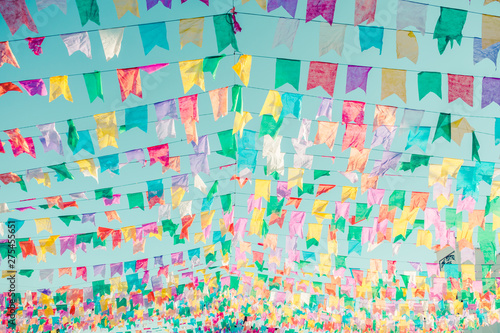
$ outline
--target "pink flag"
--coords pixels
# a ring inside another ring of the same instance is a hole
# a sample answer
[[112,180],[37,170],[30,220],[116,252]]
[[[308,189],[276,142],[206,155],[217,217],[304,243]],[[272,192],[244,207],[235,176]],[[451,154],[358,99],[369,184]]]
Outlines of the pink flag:
[[37,94],[41,96],[43,96],[47,95],[47,90],[44,81],[41,79],[35,79],[33,80],[19,81],[19,83],[27,92],[30,96]]
[[310,21],[319,16],[321,16],[332,26],[333,21],[336,3],[337,0],[308,0],[307,4],[306,15],[306,23]]
[[28,41],[28,46],[31,51],[37,56],[43,53],[41,46],[45,38],[46,37],[37,37],[35,38],[27,38],[24,40]]
[[0,13],[4,19],[7,24],[13,36],[24,23],[28,29],[38,34],[38,31],[36,25],[32,18],[26,5],[25,0],[2,0],[0,3]]
[[295,236],[295,235],[301,238],[304,238],[303,233],[303,225],[305,221],[305,218],[306,212],[294,211],[291,213],[291,216],[289,224],[289,234]]
[[141,80],[140,75],[139,68],[129,68],[127,69],[117,69],[117,73],[118,79],[120,86],[121,96],[123,101],[132,93],[142,99],[142,93]]
[[359,151],[363,150],[365,141],[366,132],[367,124],[357,124],[347,123],[346,126],[346,130],[344,134],[343,142],[342,147],[342,151],[348,148],[355,148],[359,150]]
[[10,48],[8,40],[4,42],[0,42],[0,66],[1,68],[4,63],[10,64],[15,67],[19,68],[18,62],[17,61],[15,57]]
[[342,123],[345,123],[354,122],[357,124],[363,124],[364,118],[365,103],[364,102],[352,101],[344,101],[343,105],[342,116]]
[[80,277],[85,281],[87,281],[87,269],[84,265],[83,267],[77,267],[75,279],[79,278]]
[[456,75],[452,74],[448,74],[449,98],[449,103],[454,101],[459,98],[460,98],[466,103],[472,107],[473,105],[474,77],[472,76]]
[[367,197],[367,201],[368,207],[370,207],[375,204],[380,205],[382,204],[382,201],[385,193],[385,189],[375,189],[371,188],[369,189],[368,190]]
[[27,153],[33,157],[36,158],[35,150],[32,138],[24,138],[20,133],[18,128],[10,130],[4,131],[9,137],[9,144],[10,142],[15,158],[22,153]]
[[167,144],[162,144],[164,145],[160,145],[147,148],[149,153],[150,159],[150,165],[152,165],[157,162],[160,162],[163,166],[168,167],[169,165],[169,145]]
[[374,23],[377,0],[356,0],[355,9],[355,14],[354,21],[355,27],[365,21],[367,21],[367,24]]
[[347,221],[349,217],[350,203],[348,202],[342,202],[336,201],[335,204],[336,208],[335,213],[335,221],[336,221],[341,217],[342,217]]
[[178,98],[180,115],[181,115],[181,123],[184,124],[190,120],[194,120],[195,122],[199,122],[198,107],[198,95],[196,94],[194,95],[186,96]]
[[307,86],[307,90],[315,88],[319,86],[323,87],[326,92],[331,96],[333,96],[337,71],[338,64],[327,63],[321,62],[312,61],[310,64],[308,78]]

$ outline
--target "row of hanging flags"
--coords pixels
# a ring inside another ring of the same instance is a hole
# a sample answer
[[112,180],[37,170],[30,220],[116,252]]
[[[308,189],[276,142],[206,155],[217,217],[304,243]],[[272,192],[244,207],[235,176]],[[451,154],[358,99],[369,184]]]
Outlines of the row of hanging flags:
[[[89,271],[94,270],[91,285],[54,287],[14,294],[18,302],[17,331],[83,330],[101,327],[128,329],[154,319],[182,332],[181,325],[230,327],[244,316],[261,321],[272,331],[304,328],[311,330],[423,331],[464,329],[498,322],[498,282],[491,269],[496,261],[496,231],[500,226],[500,182],[493,180],[500,172],[491,161],[480,161],[476,131],[463,116],[454,120],[451,114],[439,113],[436,126],[421,126],[424,110],[405,109],[399,128],[408,130],[406,150],[416,145],[424,154],[390,151],[397,128],[395,106],[375,105],[371,147],[365,149],[368,125],[364,123],[365,101],[342,100],[342,119],[333,119],[333,98],[321,98],[316,120],[302,118],[303,95],[269,90],[260,114],[243,111],[243,92],[249,84],[252,55],[242,55],[233,68],[245,86],[235,85],[208,91],[214,122],[234,111],[234,128],[198,137],[198,93],[153,104],[157,118],[155,126],[160,145],[147,147],[150,165],[160,162],[163,172],[178,172],[167,178],[146,181],[147,192],[118,193],[112,188],[94,189],[72,194],[31,199],[44,204],[12,208],[19,212],[42,209],[46,212],[65,211],[64,215],[21,220],[9,218],[16,230],[29,227],[41,236],[17,239],[16,256],[46,262],[50,255],[68,255],[76,262],[78,250],[116,249],[132,240],[132,254],[144,253],[146,240],[171,238],[174,245],[186,244],[186,251],[172,250],[166,255],[114,263],[82,266],[18,270],[16,274],[30,278],[36,270],[40,279],[52,283],[54,275],[90,281]],[[119,134],[135,128],[148,132],[148,105],[123,110],[126,122],[118,127],[115,111],[94,115],[96,130],[77,129],[78,123],[67,120],[66,144],[75,155],[83,149],[93,156],[95,136],[100,149],[110,146],[117,147]],[[362,258],[362,246],[367,244],[369,252],[384,243],[391,243],[393,256],[404,246],[423,246],[436,251],[450,247],[460,252],[460,262],[443,264]],[[98,179],[98,169],[116,174],[128,162],[146,163],[144,148],[74,161],[83,175]],[[210,175],[210,141],[219,140],[222,155],[235,165],[231,179],[241,187],[252,187],[251,194],[219,192],[219,179],[205,183],[200,174]],[[427,207],[430,192],[378,188],[378,180],[391,170],[410,173],[421,167],[428,167],[427,181],[437,207]],[[331,159],[348,159],[346,170],[341,172],[352,186],[336,186],[329,179],[331,170],[312,169],[313,159],[320,156],[307,154],[305,149],[319,144],[349,152]],[[27,170],[24,178],[19,171],[0,174],[3,184],[18,183],[25,192],[31,179],[50,188],[52,172],[60,182],[76,178],[64,163]],[[442,53],[449,41],[459,41],[468,12],[443,7],[434,34]],[[222,56],[179,62],[185,94],[196,84],[204,90],[204,72],[215,73]],[[461,143],[465,133],[472,136],[471,160],[425,155],[432,130],[434,140]],[[312,61],[309,65],[307,89],[321,87],[333,97],[338,64]],[[110,223],[121,223],[120,211],[145,208],[145,196],[149,210],[158,205],[158,221],[119,228],[97,226],[96,217]],[[23,1],[0,1],[0,12],[14,34],[21,24],[37,30]],[[449,102],[459,98],[473,107],[474,76],[447,74]],[[140,96],[140,69],[151,72],[166,66],[162,64],[117,70],[123,101],[131,93]],[[395,94],[406,102],[406,70],[383,68],[382,73],[382,98]],[[290,59],[276,59],[275,89],[287,83],[299,91],[301,61]],[[398,28],[425,26],[427,5],[399,1]],[[286,116],[300,122],[298,137],[285,137],[293,143],[293,167],[286,165],[279,132]],[[39,140],[44,152],[64,153],[63,141],[53,122],[37,126],[41,133]],[[443,73],[420,72],[417,76],[419,100],[431,92],[442,98]],[[36,158],[35,141],[17,129],[5,130],[14,156],[26,153]],[[171,156],[172,142],[161,144],[166,138],[174,138],[179,115],[195,154]],[[361,87],[366,92],[370,67],[347,65],[346,93]],[[308,0],[306,21],[322,15],[331,25],[336,1]],[[497,17],[484,15],[481,48],[496,48]],[[356,0],[355,24],[374,21],[376,0]],[[75,0],[83,23],[100,21],[96,0]],[[229,43],[237,50],[231,19],[224,13],[219,25],[214,22],[217,37],[223,31],[222,51]],[[61,221],[70,229],[77,222],[96,226],[95,232],[53,235],[53,220]],[[500,89],[498,78],[483,78],[482,108],[497,101],[496,92]],[[66,76],[50,78],[50,99],[62,96],[72,100]],[[100,73],[84,74],[90,100],[103,97]],[[90,55],[87,32],[62,41],[73,48]],[[77,214],[78,203],[88,199],[102,200],[105,210]],[[30,94],[47,95],[43,79],[18,82]],[[294,18],[297,0],[268,0],[268,12],[282,6]],[[136,0],[114,1],[120,18],[129,9],[138,16]],[[256,149],[257,132],[244,127],[256,116],[262,117],[257,137],[263,138],[263,149]],[[348,265],[350,255],[369,262],[369,269],[356,269]],[[37,0],[39,10],[54,3],[65,12],[66,0]],[[2,63],[17,63],[6,42],[2,44]],[[485,258],[480,274],[476,272],[476,243]],[[124,30],[116,30],[108,36],[115,51]],[[372,149],[380,145],[384,148],[381,160],[369,160]],[[251,179],[258,165],[273,179]],[[0,258],[9,258],[8,239],[0,241]],[[2,320],[6,319],[7,292],[0,294]],[[188,157],[192,174],[181,174],[180,162]],[[170,8],[170,0],[147,0],[148,10],[158,3]],[[480,195],[479,188],[484,183],[492,188],[489,196]],[[339,255],[339,242],[347,242],[348,256]],[[218,227],[212,225],[216,210],[223,210]],[[313,203],[311,212],[300,210],[302,201]],[[128,206],[113,209],[126,194]],[[342,26],[323,27],[337,36]],[[338,129],[344,129],[342,144],[336,144]],[[182,200],[188,191],[196,191],[197,198]],[[146,55],[156,44],[147,44],[141,31]],[[396,270],[401,264],[411,264],[412,271]],[[500,142],[500,126],[495,126],[495,143]],[[0,212],[8,214],[13,211],[3,202]],[[3,90],[15,90],[16,84],[2,84]],[[259,150],[267,164],[257,165]],[[408,236],[417,234],[416,244],[407,242]],[[242,201],[247,214],[236,213]],[[373,226],[359,226],[360,222],[373,220]],[[166,30],[159,26],[157,32],[166,39]],[[452,191],[452,184],[461,192],[457,199]],[[201,201],[201,206],[193,212],[193,201]],[[286,235],[285,249],[277,240]],[[191,21],[196,28],[199,37],[200,21]],[[313,128],[317,128],[313,142],[309,139]],[[5,237],[4,223],[0,223],[0,234]],[[76,38],[85,43],[74,48]],[[492,60],[490,49],[482,51]],[[256,1],[266,9],[265,0]],[[2,278],[13,272],[2,271]],[[373,162],[372,171],[364,170]]]

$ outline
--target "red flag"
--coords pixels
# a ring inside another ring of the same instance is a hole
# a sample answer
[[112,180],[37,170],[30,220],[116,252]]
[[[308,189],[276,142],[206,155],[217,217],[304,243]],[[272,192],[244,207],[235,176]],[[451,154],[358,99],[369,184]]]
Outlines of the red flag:
[[315,88],[319,86],[323,87],[326,92],[331,96],[333,96],[337,71],[338,64],[327,63],[321,62],[316,62],[314,61],[310,63],[307,86],[307,90]]
[[117,69],[117,73],[118,79],[120,86],[122,101],[123,101],[132,93],[142,99],[142,93],[141,80],[140,75],[139,68],[129,68],[127,69]]
[[449,103],[454,101],[459,98],[460,98],[466,103],[472,107],[473,106],[474,76],[469,76],[448,74],[449,98]]
[[320,184],[319,185],[317,190],[316,197],[324,193],[330,192],[329,191],[336,187],[336,185]]

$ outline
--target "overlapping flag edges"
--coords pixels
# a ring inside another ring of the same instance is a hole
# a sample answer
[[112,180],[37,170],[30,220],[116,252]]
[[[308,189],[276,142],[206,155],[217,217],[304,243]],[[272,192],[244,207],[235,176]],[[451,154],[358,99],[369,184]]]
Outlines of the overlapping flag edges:
[[[81,118],[2,130],[0,134],[0,159],[39,158],[43,153],[65,158],[64,162],[0,173],[1,190],[19,194],[24,199],[0,203],[0,253],[3,279],[15,274],[23,286],[36,279],[46,287],[34,291],[27,287],[14,295],[18,308],[17,331],[141,329],[153,323],[159,328],[188,332],[221,328],[239,332],[244,319],[270,332],[355,330],[374,331],[454,331],[500,322],[497,257],[500,221],[500,173],[492,153],[483,149],[500,143],[500,121],[489,113],[492,126],[486,129],[473,113],[464,115],[441,109],[411,109],[411,103],[434,98],[470,109],[499,108],[500,78],[410,69],[362,66],[348,63],[281,58],[239,51],[236,32],[248,0],[231,13],[212,16],[218,55],[116,70],[122,103],[133,93],[139,102],[143,92],[140,69],[151,75],[179,68],[183,94],[158,102],[89,114]],[[440,55],[462,43],[464,24],[472,14],[462,9],[440,7],[433,33],[426,31],[428,5],[402,0],[397,3],[397,28],[373,26],[378,0],[356,0],[353,25],[333,24],[337,1],[307,0],[305,21],[319,25],[319,57],[333,50],[341,57],[347,28],[358,30],[360,52],[382,53],[386,33],[395,34],[397,59],[405,57],[417,65],[421,50],[416,38],[434,38]],[[49,103],[60,96],[73,103],[70,81],[79,77],[65,75],[0,84],[0,95],[13,91],[49,97]],[[297,17],[297,0],[256,0],[257,5],[269,13],[281,7],[291,18],[267,18],[277,23],[272,48],[284,45],[293,53],[295,36],[303,24]],[[472,63],[488,58],[496,64],[499,17],[482,14],[482,37],[474,37]],[[24,1],[5,1],[0,12],[13,35],[23,23],[34,33],[38,30]],[[170,50],[165,22],[138,25],[145,56],[156,47]],[[205,17],[179,19],[180,48],[191,42],[202,48]],[[124,28],[98,30],[106,60],[119,55]],[[92,60],[89,31],[60,35],[70,55],[79,50]],[[35,260],[39,266],[5,269],[10,255],[6,224],[15,225],[15,231],[31,236],[16,239],[15,255],[20,262]],[[91,102],[106,99],[100,72],[81,73]],[[89,21],[100,24],[99,1],[75,0],[82,26]],[[234,72],[235,80],[205,92],[205,72],[215,79],[218,68]],[[122,177],[128,169],[140,172],[145,180],[110,186],[99,185],[100,178]],[[92,265],[79,264],[79,255],[127,252],[127,259],[110,263],[97,257]],[[113,0],[118,18],[130,14],[140,17],[137,0]],[[152,145],[121,150],[121,136],[152,137]],[[21,68],[7,41],[0,43],[0,63]],[[53,4],[66,13],[66,0],[36,0],[39,11]],[[30,52],[42,54],[43,36],[27,39]],[[53,184],[82,182],[78,192],[67,194]],[[252,75],[265,72],[275,83],[259,87]],[[159,4],[172,9],[171,0],[146,0],[147,11]],[[363,99],[363,95],[380,88],[380,104]],[[7,292],[0,295],[2,320],[7,318]],[[29,190],[41,187],[52,195],[32,197]],[[425,261],[407,251],[419,251],[433,258]],[[147,212],[158,211],[154,221],[144,221]],[[59,264],[58,257],[69,257],[74,264]],[[459,158],[449,153],[458,147],[463,152]],[[145,248],[162,248],[151,257]],[[233,56],[221,52],[231,45]],[[96,127],[84,127],[91,119]],[[77,224],[89,232],[77,232]],[[200,0],[210,8],[209,0]]]

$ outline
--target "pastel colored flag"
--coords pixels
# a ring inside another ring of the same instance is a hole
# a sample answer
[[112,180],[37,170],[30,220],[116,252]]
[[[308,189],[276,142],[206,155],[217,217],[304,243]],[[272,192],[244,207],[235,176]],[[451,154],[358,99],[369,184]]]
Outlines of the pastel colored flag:
[[43,53],[41,46],[45,38],[46,37],[37,37],[35,38],[27,38],[24,40],[28,41],[28,46],[31,51],[37,56]]
[[233,69],[239,77],[245,86],[248,86],[252,61],[252,56],[250,55],[240,55],[238,62],[233,66],[232,67]]
[[496,145],[500,144],[500,118],[495,118],[495,145]]
[[169,46],[167,38],[167,31],[165,22],[160,22],[156,23],[146,24],[139,25],[139,30],[145,54],[147,55],[156,46],[160,47],[166,50],[169,50]]
[[371,150],[366,148],[361,150],[355,149],[351,149],[347,167],[346,172],[359,171],[357,172],[363,173],[365,169]]
[[394,126],[396,118],[396,113],[397,107],[380,105],[376,105],[375,108],[374,118],[373,123],[373,131],[376,131],[379,126],[385,126],[390,127]]
[[163,119],[163,118],[167,116],[173,119],[178,119],[177,110],[175,99],[169,99],[171,100],[167,100],[160,102],[154,104],[156,114],[158,122],[159,121]]
[[291,53],[293,48],[293,44],[295,37],[300,21],[295,19],[280,18],[277,25],[276,29],[272,49],[282,44],[288,47]]
[[147,148],[148,150],[149,155],[150,159],[150,165],[152,165],[158,162],[164,166],[166,166],[165,167],[169,165],[169,146],[167,142],[166,144],[149,147]]
[[314,142],[315,146],[316,145],[324,143],[332,150],[334,145],[337,132],[339,124],[338,122],[334,122],[318,121],[318,128]]
[[332,118],[332,113],[333,99],[331,98],[322,98],[322,101],[319,108],[317,113],[315,119],[317,119],[322,116],[327,117],[331,122]]
[[41,233],[40,232],[45,230],[52,234],[52,226],[50,218],[41,218],[37,219],[34,219],[36,226],[37,234]]
[[179,22],[179,33],[180,37],[181,49],[188,43],[192,43],[202,48],[203,39],[204,23],[204,17],[200,18],[182,19]]
[[457,143],[459,145],[460,145],[464,135],[469,133],[473,133],[474,129],[468,122],[464,117],[461,118],[451,123],[451,139]]
[[319,16],[321,16],[332,26],[335,11],[336,1],[338,0],[308,0],[307,4],[306,13],[306,23],[310,21]]
[[83,160],[75,161],[79,167],[80,168],[80,172],[86,177],[93,177],[97,182],[98,180],[98,176],[97,169],[95,163],[93,159],[85,159]]
[[381,55],[382,53],[384,29],[384,27],[359,26],[359,39],[360,43],[361,51],[367,50],[373,47],[379,49]]
[[19,66],[15,57],[10,48],[8,40],[4,42],[0,42],[0,66],[1,68],[4,63],[10,64],[15,67],[19,68]]
[[184,89],[184,94],[188,92],[195,84],[199,86],[204,92],[205,86],[203,68],[203,59],[194,60],[184,61],[179,62],[179,66],[182,80]]
[[342,146],[342,151],[348,148],[355,148],[361,151],[364,147],[367,125],[365,124],[357,124],[348,123],[346,126],[346,132],[345,130]]
[[127,11],[131,12],[134,16],[140,17],[139,13],[139,9],[138,5],[137,0],[113,0],[116,10],[118,18],[119,19],[123,17]]
[[449,104],[459,98],[461,98],[464,102],[473,107],[474,80],[474,76],[456,75],[452,74],[448,74],[448,88]]
[[[200,1],[206,5],[209,6],[209,0],[198,0]],[[188,0],[181,0],[181,4],[186,2]]]
[[120,86],[121,95],[122,101],[125,101],[131,93],[142,99],[142,92],[141,79],[140,75],[139,68],[129,68],[127,69],[117,69],[117,75]]
[[369,24],[374,22],[377,2],[377,0],[356,0],[355,7],[354,25],[357,26],[365,21]]
[[36,80],[19,81],[19,83],[26,91],[30,96],[37,94],[41,96],[43,96],[47,95],[47,90],[44,81],[41,79],[34,79]]
[[[341,200],[342,204],[345,200],[350,199],[355,200],[357,195],[358,187],[354,187],[344,186],[342,187]],[[344,218],[348,217],[349,211],[347,210],[346,214],[344,217]]]
[[213,90],[209,91],[209,94],[212,106],[213,113],[214,117],[214,121],[217,121],[221,117],[225,117],[228,113],[228,87],[226,87]]
[[432,235],[431,231],[427,230],[418,230],[416,246],[425,246],[430,250],[432,246]]
[[186,122],[190,121],[199,122],[198,105],[198,96],[197,94],[191,95],[178,98],[179,108],[181,119],[181,123],[185,124]]
[[65,15],[67,11],[67,0],[36,0],[37,9],[40,11],[50,6],[50,5],[54,5],[58,7]]
[[365,103],[356,101],[344,101],[343,105],[342,114],[342,122],[343,124],[351,122],[355,122],[357,124],[362,124],[364,121]]
[[243,131],[245,126],[252,118],[251,114],[248,112],[243,111],[245,112],[239,113],[235,113],[235,115],[232,134],[236,134],[239,130],[240,134],[240,139],[243,135]]
[[107,62],[116,55],[118,57],[120,53],[122,40],[123,38],[124,28],[115,28],[113,29],[99,30],[99,33],[104,51]]
[[60,35],[67,49],[70,56],[75,52],[80,51],[86,55],[90,59],[92,59],[91,50],[91,46],[89,37],[88,32],[84,31],[86,32],[81,32],[77,33]]
[[425,152],[427,147],[427,143],[429,138],[431,128],[422,126],[420,127],[411,127],[408,136],[407,144],[405,150],[407,150],[413,146],[417,146],[418,147],[424,152]]
[[500,43],[500,17],[483,14],[482,17],[482,35],[481,39],[482,43],[482,49],[486,49],[495,44]]
[[432,142],[433,142],[439,138],[442,137],[449,142],[451,139],[451,114],[444,113],[440,113],[436,128],[435,134]]
[[280,7],[282,7],[293,17],[295,17],[296,8],[297,6],[298,0],[268,0],[267,9],[268,13]]
[[100,26],[99,12],[99,8],[97,0],[75,0],[79,13],[82,26],[83,26],[90,20]]
[[319,55],[320,57],[327,53],[331,50],[335,50],[340,57],[344,47],[344,42],[346,27],[346,25],[337,24],[329,25],[323,22],[324,23],[320,23],[319,42]]
[[275,83],[275,88],[278,88],[287,83],[288,83],[297,90],[299,90],[300,74],[300,70],[301,64],[300,60],[294,60],[277,58],[276,60]]
[[335,185],[323,184],[319,184],[318,187],[316,194],[316,198],[317,197],[322,194],[327,193],[331,190],[337,186]]
[[232,20],[231,14],[227,13],[229,14],[225,14],[217,15],[213,16],[213,22],[216,36],[218,52],[222,52],[227,46],[231,45],[235,51],[239,51],[236,38],[235,33],[233,29]]
[[162,142],[165,138],[169,137],[174,138],[176,137],[175,123],[175,119],[164,119],[166,120],[161,120],[156,122],[156,131],[158,138],[159,142]]
[[474,65],[485,59],[490,59],[495,65],[496,66],[498,54],[500,50],[500,43],[495,44],[485,49],[482,49],[482,42],[481,38],[474,38],[473,47],[474,51],[473,52]]
[[423,34],[421,35],[425,35],[425,29],[427,18],[427,10],[428,6],[425,4],[403,0],[399,0],[398,4],[397,21],[397,29],[399,30],[407,28],[409,26],[413,26]]
[[406,103],[406,71],[404,70],[382,68],[382,78],[381,87],[382,85],[381,94],[381,100],[382,100],[394,94],[401,98],[402,101]]
[[453,41],[456,41],[460,46],[462,38],[462,32],[467,16],[468,11],[456,9],[451,8],[441,7],[441,12],[435,28],[433,38],[438,40],[438,49],[441,55],[443,53],[449,43],[451,43],[451,48],[453,45]]
[[54,77],[50,77],[50,85],[49,102],[53,101],[54,100],[58,97],[62,95],[64,96],[67,101],[73,102],[72,96],[68,85],[68,76],[58,76]]
[[418,75],[418,81],[419,97],[420,101],[424,97],[431,92],[435,93],[439,98],[442,98],[442,93],[441,89],[442,79],[440,72],[419,72]]
[[377,128],[373,134],[372,142],[371,143],[370,148],[373,148],[379,145],[383,145],[383,146],[385,150],[389,150],[391,146],[396,133],[397,127],[393,126],[387,126],[383,125],[378,127]]
[[51,150],[55,151],[61,155],[64,155],[63,150],[61,138],[55,127],[55,123],[48,123],[50,124],[38,125],[36,126],[40,131],[42,135],[40,139],[42,145],[45,153]]
[[396,33],[396,50],[398,59],[406,57],[411,61],[416,64],[418,60],[418,56],[419,52],[418,43],[414,32],[410,31],[398,30]]
[[373,67],[358,66],[352,65],[348,65],[347,71],[346,88],[346,94],[360,87],[366,94],[368,74]]
[[333,97],[334,90],[338,64],[327,63],[321,62],[311,61],[309,68],[307,86],[307,90],[309,90],[321,86],[329,95]]
[[[264,10],[266,10],[266,1],[268,0],[255,0],[258,5]],[[244,4],[252,0],[242,0],[242,4]]]
[[26,25],[27,28],[33,32],[38,33],[36,25],[32,18],[24,0],[4,0],[0,2],[0,13],[4,19],[12,35],[14,35],[22,25]]
[[481,107],[484,108],[494,102],[500,106],[500,78],[484,77],[482,83],[482,96]]
[[101,77],[101,73],[96,71],[97,72],[89,73],[84,73],[83,75],[87,90],[91,104],[98,96],[101,100],[104,100],[103,95],[103,91]]
[[5,83],[0,83],[0,96],[1,96],[10,91],[15,91],[23,93],[22,92],[22,91],[18,86],[11,82],[3,82]]
[[111,112],[93,115],[96,122],[96,131],[98,139],[100,149],[110,146],[118,147],[116,140],[118,137],[118,130],[116,120],[115,111]]
[[119,175],[120,173],[119,161],[119,157],[118,154],[112,154],[110,155],[100,156],[98,157],[99,163],[101,169],[101,173],[106,172],[104,171],[108,170],[113,173]]
[[155,6],[159,3],[161,2],[165,7],[170,9],[172,6],[172,0],[146,0],[147,8],[147,10],[149,10]]
[[259,115],[260,116],[267,114],[271,114],[276,122],[279,120],[281,111],[283,105],[281,100],[281,96],[278,91],[270,90],[267,96],[263,106]]

